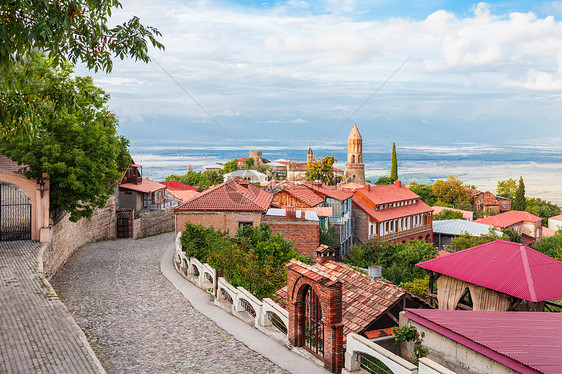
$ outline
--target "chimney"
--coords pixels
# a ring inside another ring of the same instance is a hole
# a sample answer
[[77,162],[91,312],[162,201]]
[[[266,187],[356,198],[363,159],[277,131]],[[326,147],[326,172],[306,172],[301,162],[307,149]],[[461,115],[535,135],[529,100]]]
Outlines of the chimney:
[[400,188],[401,186],[402,188],[402,185],[400,181],[401,180],[396,180],[395,185]]
[[315,261],[316,263],[321,265],[331,260],[336,260],[336,257],[335,250],[324,244],[322,244],[317,248]]
[[372,265],[368,267],[368,274],[373,282],[380,279],[382,275],[382,269],[380,266],[374,265]]
[[368,192],[370,192],[370,184],[366,183],[364,186],[364,189]]

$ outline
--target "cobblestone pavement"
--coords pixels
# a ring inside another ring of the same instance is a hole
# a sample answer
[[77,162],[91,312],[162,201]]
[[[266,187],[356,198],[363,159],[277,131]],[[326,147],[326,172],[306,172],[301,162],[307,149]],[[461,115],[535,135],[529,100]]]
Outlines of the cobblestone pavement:
[[191,305],[160,272],[160,259],[165,246],[174,246],[174,233],[169,233],[139,240],[125,239],[94,243],[81,248],[53,278],[52,283],[66,305],[74,314],[76,320],[93,342],[93,347],[108,373],[283,373],[282,369],[233,338],[207,318],[195,310]]
[[98,373],[103,371],[88,345],[84,335],[76,325],[65,307],[39,275],[37,268],[37,257],[41,247],[40,243],[29,241],[0,242],[0,373]]

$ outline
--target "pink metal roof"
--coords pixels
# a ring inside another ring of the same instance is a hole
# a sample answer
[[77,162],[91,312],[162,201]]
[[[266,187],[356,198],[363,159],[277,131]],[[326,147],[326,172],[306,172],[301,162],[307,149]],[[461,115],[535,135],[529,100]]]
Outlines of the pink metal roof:
[[513,296],[529,301],[535,302],[562,298],[562,263],[544,254],[522,244],[501,240],[491,242],[416,264],[416,266]]
[[530,312],[458,311],[454,310],[406,309],[405,317],[443,335],[520,373],[560,373],[562,366],[562,313]]
[[197,190],[197,187],[190,186],[186,184],[176,181],[169,181],[165,182],[159,182],[162,184],[166,185],[168,190],[193,190],[193,191]]
[[516,211],[512,210],[493,216],[486,217],[475,220],[475,222],[480,223],[486,224],[501,228],[505,228],[520,222],[537,222],[542,220],[541,218],[528,212],[522,211]]

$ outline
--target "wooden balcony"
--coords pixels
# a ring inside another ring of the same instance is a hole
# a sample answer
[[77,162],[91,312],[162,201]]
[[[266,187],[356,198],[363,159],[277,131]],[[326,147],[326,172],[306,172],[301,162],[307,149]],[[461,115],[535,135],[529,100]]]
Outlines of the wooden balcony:
[[427,224],[418,227],[400,231],[398,232],[388,234],[379,236],[378,241],[386,241],[396,239],[402,237],[425,232],[432,230],[432,226],[431,224]]

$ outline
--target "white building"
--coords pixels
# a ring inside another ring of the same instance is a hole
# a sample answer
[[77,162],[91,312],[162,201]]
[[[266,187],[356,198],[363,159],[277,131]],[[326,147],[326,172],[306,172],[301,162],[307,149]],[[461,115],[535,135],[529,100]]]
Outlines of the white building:
[[550,217],[548,220],[548,228],[553,230],[556,231],[562,227],[562,215],[556,215],[558,216]]
[[230,180],[235,178],[240,177],[245,180],[249,181],[253,183],[263,183],[267,182],[268,178],[266,174],[261,173],[255,170],[247,170],[237,170],[230,173],[224,175],[224,181],[226,182]]

